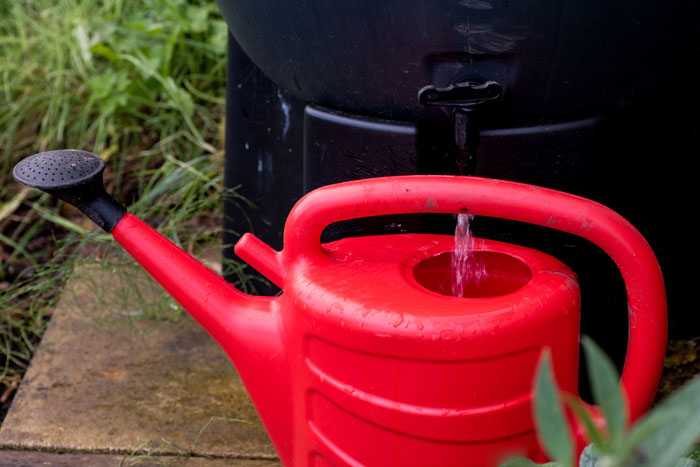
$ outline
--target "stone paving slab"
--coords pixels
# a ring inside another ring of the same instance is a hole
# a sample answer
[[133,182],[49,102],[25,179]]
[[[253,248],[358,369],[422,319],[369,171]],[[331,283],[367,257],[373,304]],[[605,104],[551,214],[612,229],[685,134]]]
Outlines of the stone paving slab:
[[154,456],[137,458],[120,455],[85,454],[77,453],[51,453],[35,451],[0,451],[0,466],[27,467],[45,466],[50,467],[72,467],[76,466],[107,467],[122,465],[126,467],[138,466],[143,467],[157,466],[210,467],[274,467],[279,466],[279,462],[270,460],[231,459],[210,459],[194,457],[184,458],[180,457]]
[[[179,456],[187,452],[222,458],[276,459],[276,455],[235,370],[225,354],[209,336],[186,314],[173,318],[175,311],[164,301],[157,285],[136,267],[100,265],[84,268],[76,273],[66,289],[0,431],[0,448],[11,449],[87,453],[121,453],[146,452],[150,454]],[[145,315],[138,303],[148,303],[146,315],[158,311],[159,320]]]

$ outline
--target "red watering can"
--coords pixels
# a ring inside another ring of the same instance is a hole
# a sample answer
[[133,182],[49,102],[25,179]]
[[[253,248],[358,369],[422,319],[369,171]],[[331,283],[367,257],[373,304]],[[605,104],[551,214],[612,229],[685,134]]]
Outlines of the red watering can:
[[[250,234],[244,235],[235,247],[238,255],[284,290],[279,297],[259,297],[243,294],[116,203],[102,188],[103,161],[98,157],[82,151],[52,151],[27,158],[13,169],[17,181],[46,191],[77,206],[108,232],[219,342],[234,363],[284,465],[464,465],[491,466],[515,454],[542,459],[531,416],[531,384],[541,349],[550,347],[557,379],[562,390],[577,393],[580,293],[574,274],[563,263],[541,252],[511,244],[477,239],[473,248],[487,270],[487,278],[469,290],[467,299],[439,293],[450,276],[449,256],[455,243],[452,236],[409,234],[349,238],[321,245],[321,231],[330,223],[368,216],[411,213],[465,213],[522,221],[572,233],[592,241],[610,255],[622,273],[627,291],[629,322],[628,349],[621,381],[629,406],[630,422],[640,416],[652,402],[662,369],[667,327],[665,295],[661,271],[649,246],[635,228],[609,208],[577,196],[518,183],[470,177],[434,176],[404,176],[355,181],[324,187],[305,196],[291,211],[285,227],[283,252],[275,251]],[[585,444],[579,430],[579,451]]]

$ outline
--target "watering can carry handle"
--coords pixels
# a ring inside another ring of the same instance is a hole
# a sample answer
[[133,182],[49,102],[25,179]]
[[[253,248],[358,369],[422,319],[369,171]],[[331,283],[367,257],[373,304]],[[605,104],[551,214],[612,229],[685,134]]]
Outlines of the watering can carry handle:
[[631,224],[611,209],[587,199],[557,191],[519,183],[473,177],[431,176],[400,176],[342,183],[318,189],[304,197],[294,208],[285,227],[283,256],[286,262],[312,257],[318,260],[329,259],[320,243],[321,233],[328,224],[344,220],[380,215],[418,213],[465,213],[514,220],[548,227],[580,236],[596,244],[612,258],[622,274],[627,291],[629,329],[628,347],[620,383],[629,401],[629,420],[633,421],[648,409],[653,400],[660,377],[666,343],[667,323],[665,288],[659,265],[648,243]]

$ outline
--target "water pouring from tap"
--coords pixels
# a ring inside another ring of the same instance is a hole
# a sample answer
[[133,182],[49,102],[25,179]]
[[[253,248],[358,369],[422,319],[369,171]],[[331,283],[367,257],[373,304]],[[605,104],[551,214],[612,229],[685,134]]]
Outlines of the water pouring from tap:
[[[451,258],[451,283],[453,296],[464,297],[465,285],[470,284],[478,285],[487,274],[486,267],[473,252],[473,238],[471,230],[471,222],[475,216],[461,212],[457,217],[457,223],[455,231],[455,243]],[[455,143],[457,152],[457,165],[459,169],[460,175],[473,175],[476,167],[480,130],[477,120],[478,114],[475,105],[456,108],[454,114]]]
[[474,239],[471,231],[470,224],[474,216],[469,214],[458,214],[457,219],[457,224],[455,232],[455,242],[454,249],[451,256],[451,278],[452,294],[457,297],[463,297],[465,285],[470,284],[478,285],[487,274],[486,268],[484,264],[474,253]]

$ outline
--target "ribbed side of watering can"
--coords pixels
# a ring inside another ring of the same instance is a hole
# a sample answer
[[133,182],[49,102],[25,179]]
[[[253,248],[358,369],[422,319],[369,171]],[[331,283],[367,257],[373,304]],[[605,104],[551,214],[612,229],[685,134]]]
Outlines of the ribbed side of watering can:
[[479,298],[459,298],[439,293],[422,275],[449,277],[449,261],[434,265],[432,260],[450,254],[454,244],[451,236],[401,235],[342,240],[325,246],[336,266],[295,271],[287,283],[292,292],[287,298],[296,302],[293,317],[283,325],[297,338],[291,344],[301,355],[294,378],[295,398],[294,465],[496,465],[511,453],[541,459],[531,415],[531,382],[542,347],[551,347],[561,386],[575,394],[577,385],[579,314],[579,289],[572,272],[560,262],[538,251],[492,241],[476,241],[492,277],[501,276],[505,289],[491,288],[497,295],[484,294]]

